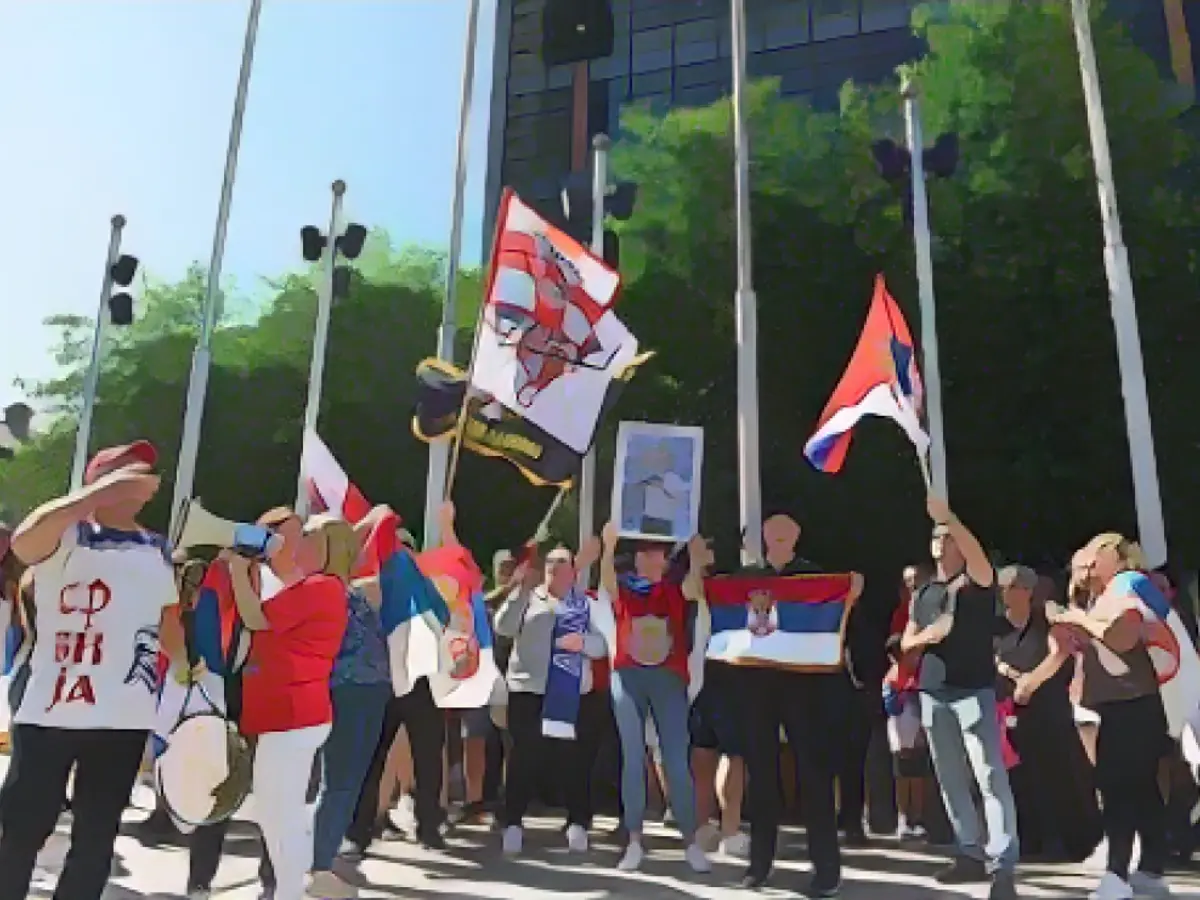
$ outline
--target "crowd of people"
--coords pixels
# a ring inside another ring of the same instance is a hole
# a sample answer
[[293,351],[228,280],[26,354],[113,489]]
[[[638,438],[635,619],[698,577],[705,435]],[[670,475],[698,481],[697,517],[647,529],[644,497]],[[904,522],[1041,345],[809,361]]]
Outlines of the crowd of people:
[[[713,852],[747,861],[742,887],[757,888],[769,880],[793,780],[812,865],[805,896],[836,897],[841,885],[841,847],[867,841],[867,792],[887,791],[899,814],[896,838],[931,841],[948,828],[957,852],[938,880],[947,884],[989,883],[992,900],[1017,897],[1017,864],[1032,857],[1081,861],[1106,840],[1107,868],[1092,894],[1098,900],[1168,897],[1165,865],[1189,841],[1197,794],[1163,690],[1163,647],[1174,665],[1194,654],[1195,631],[1174,645],[1163,630],[1176,598],[1171,583],[1145,569],[1137,545],[1117,534],[1101,534],[1076,552],[1061,596],[1052,580],[1018,564],[997,568],[978,539],[941,499],[930,495],[931,561],[904,570],[902,595],[877,667],[853,640],[845,641],[843,666],[819,671],[705,660],[695,623],[713,565],[712,549],[698,536],[683,547],[655,540],[624,547],[613,525],[575,550],[562,545],[496,555],[488,601],[505,688],[490,706],[453,712],[439,708],[427,678],[410,679],[387,641],[380,577],[357,575],[368,520],[352,525],[328,513],[302,518],[289,508],[272,509],[258,520],[274,536],[266,563],[227,550],[218,558],[229,570],[237,615],[219,653],[198,651],[188,621],[203,567],[139,524],[139,513],[159,488],[154,447],[142,441],[98,452],[87,468],[84,488],[34,510],[13,532],[4,559],[5,599],[14,606],[21,640],[13,644],[11,761],[0,797],[0,900],[25,900],[40,850],[69,808],[72,840],[54,895],[61,900],[98,900],[110,876],[114,844],[157,725],[163,682],[201,683],[253,748],[254,817],[262,835],[260,880],[275,900],[353,898],[357,890],[335,870],[360,860],[388,831],[395,796],[412,815],[415,841],[442,851],[448,827],[492,816],[503,853],[522,853],[525,818],[535,802],[565,808],[565,847],[586,854],[597,805],[593,787],[611,734],[616,736],[622,872],[642,866],[649,791],[667,803],[691,870],[708,873]],[[189,850],[188,894],[197,900],[211,895],[229,820],[182,828],[164,806],[135,828],[141,839],[184,842]],[[764,522],[764,560],[740,574],[768,578],[815,573],[819,569],[797,554],[801,528],[785,514]],[[893,767],[885,780],[863,775],[873,735],[885,736]],[[447,772],[462,768],[463,803],[450,812]],[[442,509],[441,540],[455,542],[453,505]],[[578,573],[596,568],[598,590],[582,590]],[[599,602],[608,603],[615,628],[602,628]],[[415,554],[413,537],[401,528],[396,538]],[[848,607],[864,588],[854,575]]]

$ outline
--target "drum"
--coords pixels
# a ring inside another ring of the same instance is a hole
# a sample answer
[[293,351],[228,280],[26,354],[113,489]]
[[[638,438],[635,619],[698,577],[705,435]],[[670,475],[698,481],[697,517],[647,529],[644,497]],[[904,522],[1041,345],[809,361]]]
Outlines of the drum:
[[[252,753],[247,741],[211,700],[202,685],[193,684],[188,688],[189,696],[194,691],[204,699],[205,705],[194,711],[186,712],[171,730],[155,763],[157,793],[167,811],[181,824],[197,827],[219,823],[233,816],[243,804],[250,792],[252,780]],[[191,707],[186,700],[182,709],[187,710]]]

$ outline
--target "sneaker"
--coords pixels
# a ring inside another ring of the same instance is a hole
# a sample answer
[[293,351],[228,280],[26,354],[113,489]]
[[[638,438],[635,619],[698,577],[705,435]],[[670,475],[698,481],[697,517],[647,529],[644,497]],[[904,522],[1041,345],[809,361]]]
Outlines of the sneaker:
[[358,896],[357,888],[349,884],[332,872],[326,871],[324,872],[316,872],[311,875],[306,888],[306,896],[318,900],[355,900]]
[[719,828],[713,822],[708,822],[698,828],[694,837],[695,842],[705,849],[706,853],[716,851],[721,844],[722,840]]
[[570,824],[566,831],[566,835],[568,850],[572,852],[583,853],[587,852],[589,848],[589,840],[587,831],[581,826],[577,824]]
[[645,852],[640,841],[631,840],[627,846],[625,851],[617,865],[617,870],[629,872],[638,870],[645,856]]
[[339,849],[338,856],[343,860],[348,863],[356,865],[362,862],[366,853],[366,849],[350,839],[346,839],[342,843]]
[[396,821],[397,825],[400,829],[410,831],[415,830],[417,825],[416,818],[415,801],[413,797],[407,793],[401,796],[396,808]]
[[1018,895],[1016,890],[1014,874],[1010,871],[998,871],[992,875],[991,887],[988,896],[988,900],[1018,900]]
[[1163,876],[1146,873],[1139,871],[1130,872],[1128,883],[1136,898],[1147,900],[1166,900],[1171,897],[1170,887]]
[[839,896],[841,885],[841,879],[832,880],[814,875],[802,891],[802,895],[813,900],[823,900],[823,898],[835,898]]
[[740,833],[721,839],[719,845],[719,851],[723,856],[735,858],[748,858],[750,849],[750,840],[748,834]]
[[1130,884],[1115,874],[1107,871],[1101,879],[1096,888],[1089,895],[1090,900],[1134,900],[1135,894]]
[[434,830],[427,832],[419,832],[417,835],[417,841],[425,850],[441,851],[446,849],[446,843],[439,830]]
[[939,884],[956,885],[987,883],[990,879],[983,862],[969,857],[956,857],[950,865],[936,874],[935,879]]
[[523,843],[523,829],[519,826],[511,825],[506,828],[503,833],[503,853],[510,855],[518,854],[522,851]]
[[461,826],[470,826],[483,824],[485,820],[487,811],[487,804],[480,801],[465,804],[452,812],[448,817],[449,824],[456,827]]
[[766,884],[768,878],[768,874],[757,871],[752,868],[745,873],[740,882],[740,885],[743,889],[754,890],[761,888]]
[[711,864],[703,848],[694,842],[688,845],[685,850],[685,859],[693,871],[704,874],[711,872]]

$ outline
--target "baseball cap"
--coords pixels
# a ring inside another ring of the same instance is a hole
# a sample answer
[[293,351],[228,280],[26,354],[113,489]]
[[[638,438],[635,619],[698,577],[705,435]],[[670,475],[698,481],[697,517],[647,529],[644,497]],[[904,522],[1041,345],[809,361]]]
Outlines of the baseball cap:
[[157,450],[148,440],[140,439],[127,444],[110,447],[99,450],[88,463],[84,477],[84,484],[90,484],[109,471],[116,468],[116,464],[124,460],[126,465],[133,463],[139,463],[149,466],[154,466],[158,458]]
[[1014,587],[1030,590],[1034,589],[1038,582],[1038,577],[1035,571],[1028,566],[1014,564],[1003,567],[997,574],[997,583],[1001,588]]

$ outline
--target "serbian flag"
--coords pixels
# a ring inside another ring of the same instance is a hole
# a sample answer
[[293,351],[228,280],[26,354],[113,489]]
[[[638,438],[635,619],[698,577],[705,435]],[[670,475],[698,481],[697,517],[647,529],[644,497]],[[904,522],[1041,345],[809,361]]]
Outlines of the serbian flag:
[[340,516],[351,524],[355,524],[365,517],[371,508],[370,504],[349,478],[329,449],[314,430],[307,430],[304,436],[300,467],[308,487],[311,509],[315,512],[330,512]]
[[467,548],[455,543],[418,554],[416,565],[443,601],[447,611],[446,627],[436,635],[427,629],[422,632],[414,632],[409,647],[409,668],[429,675],[430,686],[437,706],[451,709],[477,709],[491,704],[502,679],[495,658],[493,633],[485,603],[483,575]]
[[809,671],[833,671],[842,666],[845,624],[853,602],[850,598],[853,580],[850,574],[787,576],[720,576],[707,579],[705,584],[712,634],[708,644],[707,658],[731,664]]
[[893,420],[902,428],[916,449],[919,457],[924,460],[929,446],[929,438],[921,423],[923,389],[917,366],[914,341],[899,307],[888,291],[883,276],[878,275],[874,295],[862,333],[845,372],[822,413],[815,431],[804,447],[805,458],[818,470],[831,474],[841,471],[851,442],[853,429],[864,416],[877,416]]
[[554,227],[508,189],[501,202],[489,278],[470,377],[472,388],[488,399],[483,410],[492,418],[499,419],[505,407],[581,456],[590,450],[611,384],[637,359],[637,340],[611,311],[620,289],[620,276],[615,270],[560,229]]

